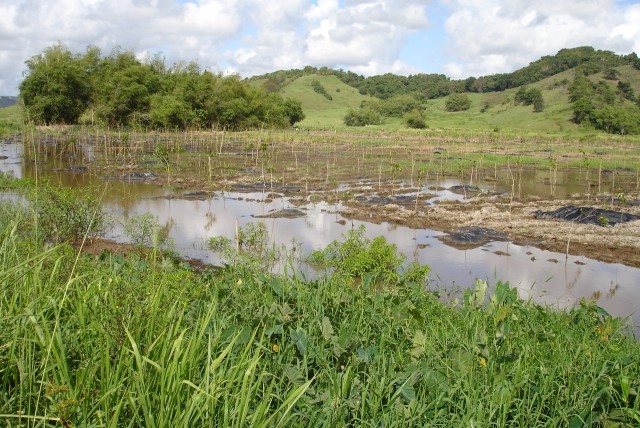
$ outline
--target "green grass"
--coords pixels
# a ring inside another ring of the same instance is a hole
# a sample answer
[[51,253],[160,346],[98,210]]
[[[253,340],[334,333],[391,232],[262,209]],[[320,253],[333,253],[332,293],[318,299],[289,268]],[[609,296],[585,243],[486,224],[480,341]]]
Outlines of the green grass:
[[[568,70],[527,86],[542,90],[545,106],[542,112],[534,113],[532,106],[513,105],[513,100],[518,88],[511,89],[500,92],[478,93],[469,93],[472,103],[470,110],[459,112],[447,112],[444,107],[446,98],[428,100],[425,113],[428,126],[433,129],[485,132],[496,130],[509,133],[558,135],[570,138],[595,133],[588,125],[579,126],[571,121],[573,113],[568,97],[567,89],[574,76],[574,70]],[[280,91],[285,96],[300,100],[307,118],[298,125],[304,128],[325,128],[346,129],[343,119],[348,109],[359,107],[362,100],[371,99],[362,95],[355,89],[341,82],[334,76],[307,75],[294,80]],[[630,82],[636,93],[640,93],[640,74],[631,66],[618,67],[621,80]],[[379,130],[393,131],[406,128],[401,119],[385,118],[384,124],[377,126],[368,126],[367,130],[381,131]],[[313,90],[310,83],[318,79],[332,97],[331,102]],[[602,80],[602,73],[590,77],[595,81]],[[481,112],[486,105],[486,111]]]
[[[371,100],[373,97],[361,95],[358,90],[345,84],[334,76],[308,75],[297,79],[285,87],[281,92],[283,96],[292,98],[301,101],[303,109],[306,115],[306,119],[297,125],[301,127],[328,128],[344,128],[343,119],[349,109],[358,108],[363,100]],[[315,92],[311,84],[316,79],[333,99],[329,100],[319,93]]]
[[0,108],[0,137],[7,135],[12,134],[18,131],[22,128],[22,113],[20,108],[17,104],[12,106]]
[[[517,299],[516,290],[499,283],[492,298],[485,298],[487,283],[480,282],[455,303],[442,303],[419,282],[379,283],[344,271],[307,282],[298,275],[276,276],[246,265],[199,272],[153,251],[124,255],[87,256],[65,244],[53,246],[34,238],[32,205],[4,203],[0,207],[0,423],[4,426],[239,426],[500,426],[636,426],[640,421],[640,347],[622,323],[588,301],[568,312],[537,306]],[[358,253],[358,267],[365,258],[392,260],[385,245],[376,243],[368,254]],[[348,257],[339,259],[346,266],[353,265]]]

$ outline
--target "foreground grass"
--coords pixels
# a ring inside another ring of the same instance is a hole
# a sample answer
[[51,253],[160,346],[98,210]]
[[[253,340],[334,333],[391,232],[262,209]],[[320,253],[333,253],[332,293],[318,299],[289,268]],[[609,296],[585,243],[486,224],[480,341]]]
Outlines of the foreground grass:
[[51,246],[31,232],[38,220],[28,204],[3,203],[0,212],[0,420],[4,426],[522,426],[624,426],[640,424],[640,344],[628,336],[628,328],[588,302],[569,312],[555,311],[518,300],[514,290],[501,283],[493,299],[485,302],[482,282],[457,305],[443,304],[419,283],[403,281],[393,284],[354,280],[337,273],[315,281],[271,275],[244,265],[200,272],[150,251],[114,256],[106,253],[96,257],[82,254],[66,244]]

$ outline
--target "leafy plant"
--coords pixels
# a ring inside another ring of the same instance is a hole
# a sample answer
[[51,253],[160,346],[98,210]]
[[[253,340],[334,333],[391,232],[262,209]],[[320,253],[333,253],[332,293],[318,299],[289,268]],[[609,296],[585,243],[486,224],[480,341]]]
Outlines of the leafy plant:
[[364,237],[365,227],[361,226],[344,233],[342,242],[334,241],[324,249],[314,251],[310,256],[310,260],[317,263],[323,263],[334,269],[341,275],[354,278],[367,278],[389,284],[397,284],[406,281],[426,281],[426,276],[430,270],[427,266],[410,265],[406,272],[402,273],[401,268],[406,256],[398,254],[395,244],[389,244],[382,235],[370,240]]
[[333,100],[333,97],[329,94],[324,86],[317,80],[312,80],[311,85],[316,93],[317,93],[325,97],[329,101]]
[[366,107],[368,108],[356,109],[352,109],[348,111],[344,118],[344,124],[347,126],[356,126],[377,125],[382,123],[382,118],[381,114],[377,111],[373,109]]
[[160,225],[158,221],[158,217],[150,213],[133,216],[127,221],[124,227],[125,235],[131,240],[134,245],[141,247],[149,247],[161,249],[167,249],[173,246],[173,241],[169,235],[170,227],[167,225]]
[[221,254],[224,262],[229,265],[264,269],[269,270],[274,267],[277,263],[286,258],[286,252],[284,248],[269,244],[269,239],[268,232],[263,222],[252,222],[239,229],[235,240],[222,236],[213,237],[208,240],[208,248],[215,252]]

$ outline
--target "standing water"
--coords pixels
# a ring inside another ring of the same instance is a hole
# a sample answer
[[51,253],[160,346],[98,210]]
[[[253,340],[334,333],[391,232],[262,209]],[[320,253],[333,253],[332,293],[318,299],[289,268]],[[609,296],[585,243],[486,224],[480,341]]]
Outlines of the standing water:
[[[475,249],[461,250],[446,245],[439,239],[444,233],[426,229],[418,230],[386,223],[376,224],[342,218],[340,205],[294,200],[267,192],[241,193],[220,192],[199,200],[175,197],[170,186],[123,180],[109,180],[82,169],[61,168],[54,162],[34,162],[24,158],[21,144],[0,144],[0,172],[8,172],[17,177],[33,177],[36,173],[70,187],[99,186],[104,189],[103,206],[117,221],[106,237],[121,242],[128,242],[122,225],[135,216],[150,213],[157,217],[159,223],[168,227],[177,252],[184,256],[213,264],[221,263],[219,256],[207,248],[208,239],[219,236],[235,239],[236,227],[259,221],[265,223],[271,244],[289,246],[296,245],[303,256],[325,247],[334,240],[340,240],[350,229],[365,226],[365,237],[371,238],[382,235],[410,260],[432,267],[429,286],[445,294],[472,286],[476,279],[486,279],[490,284],[507,281],[519,290],[520,297],[544,304],[568,308],[583,298],[592,298],[612,315],[630,317],[635,326],[640,325],[640,294],[636,291],[640,280],[640,269],[622,265],[601,262],[584,257],[561,254],[506,242],[490,242]],[[268,214],[295,207],[305,215],[298,218],[273,218]],[[523,191],[534,192],[539,176],[521,184]],[[84,157],[94,156],[88,145]],[[493,183],[493,188],[499,190],[500,184]],[[448,180],[448,185],[457,184]],[[437,198],[443,198],[441,191]]]

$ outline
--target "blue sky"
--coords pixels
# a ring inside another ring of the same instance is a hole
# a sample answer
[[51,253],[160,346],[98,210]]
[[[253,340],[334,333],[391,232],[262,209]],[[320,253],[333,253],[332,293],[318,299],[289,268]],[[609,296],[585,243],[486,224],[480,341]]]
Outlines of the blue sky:
[[89,45],[99,46],[106,55],[115,45],[131,50],[141,57],[161,53],[169,65],[179,61],[196,61],[204,68],[223,73],[238,73],[244,77],[282,69],[301,68],[307,65],[340,68],[369,76],[390,72],[400,74],[441,73],[456,79],[512,71],[546,55],[551,55],[563,48],[587,45],[620,53],[640,52],[640,6],[639,1],[591,0],[394,0],[281,0],[274,2],[251,0],[13,0],[0,2],[0,95],[16,95],[25,69],[24,61],[59,41],[75,52],[82,52]]

